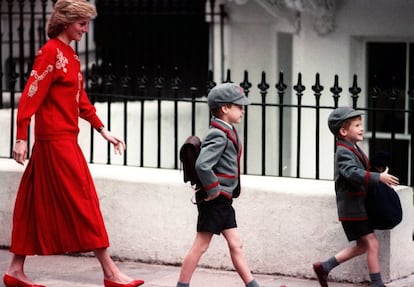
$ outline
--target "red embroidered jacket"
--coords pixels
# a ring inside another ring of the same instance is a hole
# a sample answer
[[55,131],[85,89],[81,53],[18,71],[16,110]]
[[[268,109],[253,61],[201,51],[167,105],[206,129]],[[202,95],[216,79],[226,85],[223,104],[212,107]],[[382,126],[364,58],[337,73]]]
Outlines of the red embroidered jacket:
[[36,139],[51,139],[65,135],[77,135],[79,132],[78,121],[79,117],[87,120],[95,128],[102,126],[102,123],[96,114],[96,109],[90,102],[84,89],[84,80],[81,71],[81,66],[79,58],[72,47],[57,39],[51,39],[38,51],[33,67],[21,97],[18,108],[16,139],[27,139],[27,129],[33,115],[35,115],[35,135]]

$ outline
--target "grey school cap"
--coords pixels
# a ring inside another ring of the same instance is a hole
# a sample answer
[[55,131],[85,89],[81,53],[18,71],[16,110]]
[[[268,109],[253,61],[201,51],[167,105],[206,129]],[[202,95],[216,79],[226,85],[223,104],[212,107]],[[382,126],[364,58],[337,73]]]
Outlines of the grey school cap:
[[208,95],[208,104],[211,109],[217,108],[229,103],[237,104],[243,106],[251,104],[248,99],[245,95],[243,89],[235,83],[223,83],[218,85],[211,89]]
[[363,115],[362,111],[355,110],[350,107],[344,106],[337,108],[331,112],[328,118],[328,124],[329,128],[332,133],[332,134],[336,136],[344,121],[351,118]]

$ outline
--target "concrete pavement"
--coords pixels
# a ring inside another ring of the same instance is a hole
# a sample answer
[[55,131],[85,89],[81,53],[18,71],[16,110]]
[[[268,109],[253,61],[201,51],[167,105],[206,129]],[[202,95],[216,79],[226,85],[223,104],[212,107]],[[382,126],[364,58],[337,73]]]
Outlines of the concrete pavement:
[[[102,273],[99,263],[94,257],[82,256],[59,256],[32,256],[27,258],[25,268],[25,272],[32,280],[38,284],[43,284],[49,287],[102,287]],[[144,286],[149,287],[175,287],[176,282],[181,268],[177,266],[169,266],[126,261],[115,261],[121,270],[133,277],[145,280]],[[209,286],[222,287],[240,287],[244,286],[236,272],[198,268],[194,274],[190,287],[205,287]],[[289,287],[318,287],[319,285],[316,280],[302,279],[275,275],[255,274],[256,278],[261,285],[267,287],[278,287],[283,284]],[[7,268],[12,254],[7,249],[0,249],[0,266],[2,274]],[[414,287],[414,275],[408,278],[387,284],[387,287]],[[356,287],[369,286],[366,284],[360,284],[340,283],[336,282],[328,284],[331,287]],[[2,281],[0,286],[4,286]]]

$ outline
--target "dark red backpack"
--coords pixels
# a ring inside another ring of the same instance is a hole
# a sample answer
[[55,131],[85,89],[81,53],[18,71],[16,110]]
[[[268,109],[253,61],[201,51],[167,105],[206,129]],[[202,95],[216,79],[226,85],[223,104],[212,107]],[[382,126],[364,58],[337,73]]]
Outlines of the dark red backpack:
[[199,189],[202,185],[200,181],[196,172],[195,165],[196,161],[201,149],[201,141],[199,137],[195,135],[192,135],[187,138],[183,144],[180,149],[180,160],[182,165],[183,175],[184,182],[190,182],[195,189]]

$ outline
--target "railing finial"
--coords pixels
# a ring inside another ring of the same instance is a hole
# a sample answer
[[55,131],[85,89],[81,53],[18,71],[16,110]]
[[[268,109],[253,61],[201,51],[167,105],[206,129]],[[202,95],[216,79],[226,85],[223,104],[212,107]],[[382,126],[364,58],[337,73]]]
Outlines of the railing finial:
[[340,94],[342,91],[343,90],[339,85],[338,75],[336,74],[335,73],[334,82],[334,86],[330,88],[331,93],[333,94],[332,96],[334,99],[334,107],[336,108],[338,107],[339,97],[340,99]]
[[361,89],[362,88],[358,87],[357,80],[357,76],[355,73],[353,76],[353,83],[352,87],[349,88],[349,92],[351,93],[351,97],[353,101],[353,108],[356,109],[357,105],[357,103]]

